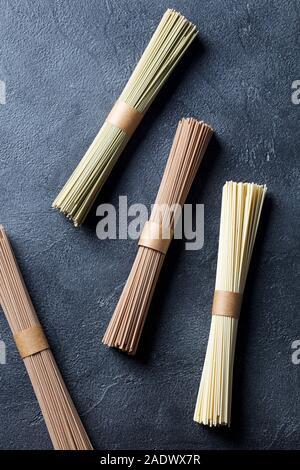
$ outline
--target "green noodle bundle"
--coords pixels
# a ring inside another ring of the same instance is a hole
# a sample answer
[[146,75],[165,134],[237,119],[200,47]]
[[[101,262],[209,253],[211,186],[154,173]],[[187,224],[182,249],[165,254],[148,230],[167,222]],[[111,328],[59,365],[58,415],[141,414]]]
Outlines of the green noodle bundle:
[[77,226],[81,225],[115,164],[140,121],[154,99],[172,71],[197,34],[196,27],[178,12],[168,9],[164,15],[154,34],[123,91],[94,140],[79,164],[54,201],[52,206],[58,209]]

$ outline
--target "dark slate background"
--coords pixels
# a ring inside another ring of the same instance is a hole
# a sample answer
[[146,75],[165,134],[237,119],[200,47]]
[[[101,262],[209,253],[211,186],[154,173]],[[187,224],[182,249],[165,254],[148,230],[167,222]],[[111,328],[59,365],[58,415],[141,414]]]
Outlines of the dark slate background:
[[[0,221],[8,231],[34,303],[68,387],[93,443],[97,449],[188,449],[299,448],[299,401],[300,367],[291,362],[291,343],[300,338],[299,301],[297,294],[299,267],[299,107],[291,102],[291,83],[299,78],[299,1],[287,0],[262,2],[233,0],[207,1],[134,0],[0,0],[0,79],[6,81],[6,105],[0,105]],[[128,195],[129,203],[142,202],[149,205],[154,201],[179,117],[192,116],[208,121],[215,128],[215,135],[189,197],[189,202],[205,204],[205,245],[197,252],[185,251],[183,242],[175,241],[167,257],[137,357],[131,358],[103,347],[101,339],[124,285],[136,252],[136,241],[102,241],[97,240],[95,207],[84,227],[78,230],[50,207],[52,201],[86,150],[122,89],[167,6],[178,9],[199,26],[199,38],[165,86],[121,158],[98,201],[117,204],[119,195]],[[210,429],[196,425],[192,418],[209,333],[211,301],[214,287],[222,184],[228,179],[252,181],[268,184],[268,193],[249,278],[239,330],[235,369],[232,429]],[[52,448],[45,426],[28,378],[16,351],[5,317],[0,315],[0,337],[7,345],[7,365],[0,365],[0,447],[12,449]]]

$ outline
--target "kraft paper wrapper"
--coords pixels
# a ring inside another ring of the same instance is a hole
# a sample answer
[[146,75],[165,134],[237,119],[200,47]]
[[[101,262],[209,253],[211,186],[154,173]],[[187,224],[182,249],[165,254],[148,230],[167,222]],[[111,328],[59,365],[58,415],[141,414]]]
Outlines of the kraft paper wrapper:
[[[165,234],[163,229],[161,225],[155,222],[147,221],[144,227],[138,243],[139,246],[143,246],[154,250],[160,252],[165,255],[167,251],[171,241],[173,237],[173,232],[171,229],[165,230]],[[164,235],[166,235],[170,238],[164,238]]]
[[214,295],[212,311],[212,315],[216,315],[225,316],[231,317],[237,319],[239,318],[242,300],[242,294],[233,292],[219,290],[215,290]]
[[138,111],[134,108],[130,106],[124,101],[117,101],[110,112],[106,119],[106,121],[122,130],[130,137],[131,137],[135,130],[137,128],[143,117],[143,114]]
[[19,352],[22,359],[37,353],[46,349],[49,349],[49,345],[42,329],[40,325],[34,325],[34,326],[18,332],[14,335],[14,339]]

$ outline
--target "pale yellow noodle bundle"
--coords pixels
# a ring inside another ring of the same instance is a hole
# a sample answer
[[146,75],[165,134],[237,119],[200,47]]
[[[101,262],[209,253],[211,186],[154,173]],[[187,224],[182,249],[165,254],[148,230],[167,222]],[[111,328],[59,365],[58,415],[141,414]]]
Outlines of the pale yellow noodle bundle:
[[227,182],[223,188],[219,243],[217,270],[211,325],[207,349],[194,416],[195,421],[209,426],[224,425],[230,425],[231,413],[232,383],[235,348],[239,314],[241,303],[254,244],[266,191],[266,186],[244,183]]
[[196,27],[177,12],[171,9],[167,10],[117,102],[91,145],[83,158],[71,176],[54,201],[52,205],[72,220],[75,226],[79,226],[84,220],[103,185],[134,131],[157,94],[182,56],[197,34]]
[[26,368],[42,412],[54,448],[58,450],[92,450],[91,444],[62,378],[34,309],[4,229],[0,225],[0,301],[12,332],[17,346]]

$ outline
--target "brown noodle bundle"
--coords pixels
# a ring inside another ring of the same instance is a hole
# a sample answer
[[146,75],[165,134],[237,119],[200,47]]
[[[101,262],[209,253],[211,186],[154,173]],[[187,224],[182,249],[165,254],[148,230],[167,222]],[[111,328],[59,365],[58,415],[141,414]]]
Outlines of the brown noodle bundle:
[[209,125],[191,118],[180,120],[176,133],[158,193],[149,221],[146,223],[139,242],[139,249],[128,279],[103,339],[103,343],[108,346],[118,348],[132,355],[136,352],[143,327],[154,291],[173,232],[176,220],[176,208],[183,206],[213,131]]
[[0,225],[0,302],[12,332],[18,349],[23,360],[29,376],[43,415],[54,448],[58,450],[92,450],[92,446],[65,385],[36,314],[23,280],[7,236],[4,230]]

